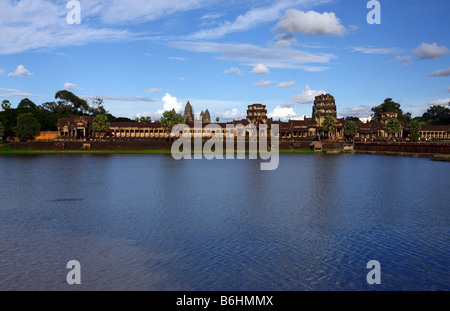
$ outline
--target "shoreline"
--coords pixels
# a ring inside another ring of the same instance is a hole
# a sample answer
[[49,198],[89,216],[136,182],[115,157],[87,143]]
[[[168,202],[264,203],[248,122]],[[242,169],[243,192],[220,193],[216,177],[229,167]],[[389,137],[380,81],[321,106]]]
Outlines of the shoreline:
[[[153,149],[131,150],[119,150],[121,149],[113,150],[49,150],[17,149],[10,149],[9,144],[0,144],[0,156],[5,155],[34,155],[53,154],[57,155],[72,154],[90,154],[94,155],[111,154],[171,154],[171,149]],[[354,150],[332,149],[324,149],[319,151],[315,151],[310,149],[280,149],[278,154],[362,154],[388,156],[397,156],[421,158],[428,158],[434,161],[450,162],[450,154],[420,153],[397,152],[385,151],[374,151]],[[249,154],[249,150],[245,150],[245,154]],[[195,150],[192,150],[191,154],[195,154]],[[238,153],[235,149],[234,154]],[[258,155],[260,152],[256,151]],[[225,155],[226,150],[224,150]]]

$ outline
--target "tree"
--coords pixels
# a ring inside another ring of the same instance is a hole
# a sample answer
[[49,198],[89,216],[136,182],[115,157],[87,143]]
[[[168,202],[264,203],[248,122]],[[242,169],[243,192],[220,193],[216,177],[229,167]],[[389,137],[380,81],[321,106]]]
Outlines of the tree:
[[10,109],[11,105],[9,101],[10,100],[3,100],[1,106],[1,107],[3,110]]
[[100,97],[95,97],[92,101],[91,106],[88,110],[91,115],[105,115],[108,113],[104,107],[103,104],[103,99],[99,98]]
[[173,111],[166,111],[164,112],[162,117],[161,117],[160,121],[162,128],[166,130],[167,131],[171,131],[174,126],[178,124],[185,123],[185,119],[184,118],[181,114],[177,114],[176,112],[172,110]]
[[322,125],[323,130],[328,132],[328,138],[330,135],[330,133],[334,133],[337,127],[335,122],[333,116],[329,115],[326,115],[323,120]]
[[27,98],[23,98],[18,105],[17,109],[37,109],[37,105],[33,102]]
[[5,133],[5,128],[4,126],[0,121],[0,137],[2,140],[3,142]]
[[402,121],[403,121],[404,117],[402,109],[400,108],[400,104],[395,102],[390,98],[386,98],[383,103],[378,106],[371,108],[373,120],[378,121],[380,121],[383,113],[390,112],[397,113],[397,118]]
[[217,123],[221,120],[220,119],[219,117],[216,117],[216,121]]
[[386,132],[394,137],[395,133],[399,133],[401,131],[402,127],[402,126],[399,120],[395,118],[390,118],[386,123],[384,128]]
[[21,141],[33,140],[35,137],[39,135],[41,126],[37,119],[34,117],[32,113],[21,113],[23,114],[19,114],[17,118],[16,135]]
[[93,121],[93,130],[99,132],[99,136],[102,137],[103,137],[105,133],[109,130],[110,126],[110,123],[106,115],[101,114],[96,116],[95,117]]
[[136,118],[136,121],[142,123],[150,123],[151,121],[151,117],[149,116],[145,117],[143,116],[139,118]]
[[422,122],[421,122],[418,120],[411,120],[408,125],[408,130],[410,134],[410,137],[412,141],[417,141],[419,137],[420,139],[420,135],[419,133],[421,128]]
[[428,124],[435,125],[439,125],[450,124],[450,109],[446,107],[439,105],[435,105],[428,108],[428,109],[423,115],[420,119]]
[[352,120],[348,120],[345,124],[344,129],[344,135],[350,138],[352,138],[356,135],[358,128],[356,122]]
[[55,95],[55,99],[60,99],[63,104],[72,106],[76,115],[85,115],[89,114],[90,110],[90,108],[86,100],[80,98],[71,92],[66,90],[60,90],[62,91],[58,91]]
[[353,121],[357,122],[355,121],[359,121],[361,120],[357,117],[353,116],[347,116],[345,119],[345,121]]

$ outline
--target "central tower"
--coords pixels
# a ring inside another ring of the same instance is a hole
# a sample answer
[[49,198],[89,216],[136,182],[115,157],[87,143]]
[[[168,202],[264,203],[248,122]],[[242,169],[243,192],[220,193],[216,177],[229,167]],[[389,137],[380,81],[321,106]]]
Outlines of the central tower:
[[337,114],[335,102],[335,101],[334,97],[329,94],[321,94],[323,95],[316,96],[314,101],[312,117],[316,123],[319,127],[321,126],[325,116],[330,115],[334,117],[334,118],[336,122]]

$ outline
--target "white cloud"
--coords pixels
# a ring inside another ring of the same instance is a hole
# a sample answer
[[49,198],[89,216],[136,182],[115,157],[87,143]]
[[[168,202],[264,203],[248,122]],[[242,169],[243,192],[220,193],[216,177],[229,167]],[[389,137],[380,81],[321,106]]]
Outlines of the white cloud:
[[221,121],[225,122],[235,120],[241,120],[246,118],[246,112],[241,111],[236,108],[231,109],[233,110],[228,110],[224,112],[217,112],[213,115],[215,115],[215,117],[219,117]]
[[287,34],[278,34],[273,38],[277,41],[273,44],[274,43],[269,43],[276,47],[281,47],[281,48],[285,47],[289,47],[296,43],[297,41],[291,33]]
[[345,32],[345,27],[341,25],[340,19],[336,17],[335,13],[331,12],[331,13],[324,12],[323,14],[313,11],[306,12],[293,9],[286,10],[285,16],[284,16],[275,27],[275,29],[283,29],[290,32],[297,33],[301,33],[309,35],[343,35]]
[[185,79],[185,77],[179,77],[178,80],[184,81]]
[[427,105],[433,106],[438,105],[444,106],[448,106],[450,102],[450,98],[445,98],[443,99],[438,99],[433,101],[427,102]]
[[0,88],[0,92],[2,92],[4,93],[0,93],[0,97],[11,98],[20,98],[35,97],[40,96],[42,95],[34,94],[30,93],[21,91],[22,90],[14,89]]
[[215,19],[219,18],[223,16],[223,14],[219,13],[208,13],[204,15],[200,18],[200,20],[204,20]]
[[298,64],[311,63],[327,63],[336,56],[331,54],[319,53],[311,53],[291,48],[285,48],[263,47],[249,44],[235,43],[198,42],[187,41],[179,41],[170,43],[174,47],[192,52],[209,53],[216,53],[221,54],[218,59],[230,61],[241,62],[248,65],[255,66],[260,62],[271,68],[299,68]]
[[316,66],[301,66],[302,69],[306,71],[313,72],[320,72],[330,69],[330,67]]
[[255,82],[256,87],[257,86],[265,87],[271,84],[272,83],[274,82],[270,80],[261,80],[257,82]]
[[28,70],[22,65],[18,65],[15,71],[8,74],[8,77],[17,77],[30,76],[34,74],[32,73]]
[[176,97],[172,96],[168,93],[167,92],[163,98],[162,97],[163,107],[164,111],[169,111],[173,109],[178,113],[182,110],[183,110],[183,105],[182,103],[178,101]]
[[409,62],[411,60],[411,56],[407,55],[408,56],[397,56],[394,58],[398,61],[403,62]]
[[151,93],[157,93],[161,91],[161,89],[157,88],[151,88],[146,92]]
[[[65,2],[59,1],[56,3],[45,0],[24,0],[20,1],[0,1],[0,54],[11,54],[23,52],[29,50],[43,48],[52,48],[77,45],[83,45],[90,42],[108,42],[120,40],[128,40],[135,39],[137,36],[125,30],[109,29],[105,27],[96,29],[88,27],[88,23],[83,23],[75,26],[67,24],[66,17],[68,12],[65,8]],[[100,10],[93,10],[94,6],[100,6],[94,2],[89,2],[85,1],[83,4],[82,13],[83,19],[104,11]]]
[[353,52],[361,52],[367,54],[391,54],[400,53],[404,52],[400,49],[398,48],[383,48],[363,47],[354,47],[353,50]]
[[296,84],[296,82],[294,81],[290,81],[288,82],[281,82],[276,86],[279,88],[287,88],[292,86]]
[[160,103],[161,103],[163,107],[162,108],[157,110],[158,111],[144,111],[146,112],[136,114],[135,117],[147,116],[151,116],[152,120],[159,120],[165,111],[170,111],[174,108],[177,113],[180,113],[184,108],[183,104],[175,97],[173,96],[168,93],[166,93],[161,99]]
[[242,76],[244,75],[244,71],[243,73],[239,68],[235,67],[231,67],[231,68],[224,71],[223,73],[226,74],[234,73],[238,76]]
[[219,26],[208,29],[204,29],[190,35],[188,38],[192,40],[216,39],[224,36],[228,34],[253,29],[259,26],[259,25],[275,21],[281,18],[283,11],[293,6],[301,6],[314,4],[317,5],[323,3],[330,2],[330,0],[318,0],[314,1],[306,0],[282,0],[268,6],[265,6],[253,8],[243,14],[239,15],[234,21],[228,21],[222,22]]
[[419,47],[413,50],[413,53],[419,56],[420,59],[439,59],[439,57],[446,55],[450,53],[450,51],[447,47],[443,46],[438,46],[437,43],[431,43],[431,44],[423,42]]
[[450,66],[449,68],[440,70],[437,71],[426,75],[426,76],[433,77],[450,76]]
[[309,85],[305,85],[305,87],[303,90],[301,94],[292,96],[291,99],[292,99],[296,102],[301,104],[312,103],[314,102],[316,96],[318,96],[322,94],[326,94],[327,93],[323,90],[312,90]]
[[293,120],[302,120],[304,119],[306,115],[300,115],[296,113],[292,107],[289,107],[285,105],[280,105],[275,108],[272,112],[268,113],[268,117],[277,120],[279,119],[283,121],[286,121],[290,119]]
[[1,76],[4,72],[4,70],[0,69],[0,74]]
[[209,5],[211,1],[205,0],[186,0],[182,1],[176,0],[167,0],[163,1],[157,0],[130,0],[126,1],[120,0],[104,0],[100,2],[100,13],[102,20],[106,23],[114,24],[121,23],[142,23],[159,19],[179,12],[183,12],[197,9],[203,6]]
[[131,102],[155,102],[155,100],[151,98],[138,96],[122,96],[110,95],[102,96],[86,95],[82,95],[81,98],[88,99],[94,99],[98,97],[102,99],[112,101]]
[[172,60],[185,61],[188,59],[181,57],[177,57],[171,56],[173,57],[168,57],[168,59]]
[[366,105],[363,105],[359,106],[345,107],[339,110],[339,115],[343,117],[347,117],[351,116],[360,118],[364,123],[363,119],[366,120],[368,119],[366,118],[370,118],[371,112],[371,107],[370,107]]
[[77,85],[73,83],[68,82],[64,84],[64,89],[69,90],[75,89],[79,87]]
[[252,70],[252,74],[269,74],[270,72],[268,68],[263,64],[257,64]]

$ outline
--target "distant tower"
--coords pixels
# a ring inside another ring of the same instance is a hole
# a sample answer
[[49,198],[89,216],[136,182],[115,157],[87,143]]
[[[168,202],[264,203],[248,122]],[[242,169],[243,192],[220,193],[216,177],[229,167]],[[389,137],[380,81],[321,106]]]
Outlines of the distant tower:
[[211,123],[211,119],[210,114],[207,108],[205,112],[203,115],[202,122],[205,123]]
[[320,95],[315,97],[313,108],[313,112],[312,117],[315,121],[318,126],[321,126],[325,116],[330,115],[334,117],[334,118],[336,122],[337,114],[335,102],[335,101],[334,97],[329,94],[324,94],[326,95]]
[[248,106],[247,115],[247,120],[250,124],[254,124],[258,125],[259,124],[266,124],[267,122],[267,113],[266,106],[261,104],[254,104]]
[[194,120],[194,116],[192,107],[189,101],[188,101],[185,107],[184,114],[184,118],[186,121],[187,122],[193,122]]

